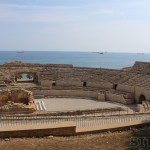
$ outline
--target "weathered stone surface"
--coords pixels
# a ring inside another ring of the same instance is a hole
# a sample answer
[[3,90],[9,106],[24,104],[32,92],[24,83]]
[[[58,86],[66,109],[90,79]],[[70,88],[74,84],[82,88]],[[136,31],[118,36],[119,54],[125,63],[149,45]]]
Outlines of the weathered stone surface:
[[107,100],[105,98],[105,94],[103,93],[98,93],[98,100],[103,101]]
[[23,113],[34,112],[36,109],[36,105],[35,107],[34,99],[32,93],[32,92],[22,89],[16,89],[14,90],[5,90],[4,92],[4,90],[0,92],[0,113],[17,113],[22,112],[20,113],[25,112]]
[[150,112],[150,100],[146,100],[148,101],[143,101],[142,104],[138,104],[137,107],[137,111],[140,112]]
[[[43,94],[42,93],[42,97],[48,96],[52,94],[53,96],[57,96],[62,92],[61,90],[75,90],[80,92],[85,97],[89,97],[88,93],[87,96],[83,94],[82,90],[83,91],[95,92],[96,98],[102,100],[107,99],[121,103],[125,104],[140,103],[140,96],[143,95],[146,97],[146,100],[150,99],[150,63],[146,62],[136,62],[134,66],[129,69],[123,69],[119,70],[111,69],[93,68],[79,67],[73,67],[72,65],[56,64],[28,64],[21,62],[18,61],[14,62],[8,62],[0,66],[0,79],[1,83],[0,88],[3,89],[7,89],[7,87],[11,89],[22,87],[31,91],[40,90],[46,91],[47,90],[51,90],[49,93]],[[26,73],[32,75],[33,79],[32,84],[34,85],[28,84],[29,85],[24,84],[20,84],[20,83],[17,79],[21,73]],[[11,100],[18,104],[17,99],[22,95],[19,102],[24,102],[22,103],[27,104],[27,100],[22,97],[26,97],[26,94],[21,92],[19,95],[12,91],[10,95],[13,95]],[[4,93],[4,96],[0,100],[2,104],[10,96],[9,91],[8,94]],[[69,96],[75,96],[77,93],[70,93],[66,92],[62,95]],[[102,96],[98,97],[98,95],[102,90],[106,97]],[[41,94],[40,93],[35,94],[40,98]],[[57,93],[52,91],[57,90]]]

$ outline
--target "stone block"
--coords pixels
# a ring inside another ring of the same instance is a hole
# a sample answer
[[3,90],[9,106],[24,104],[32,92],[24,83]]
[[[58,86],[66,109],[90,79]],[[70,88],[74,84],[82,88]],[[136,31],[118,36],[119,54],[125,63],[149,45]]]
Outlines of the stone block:
[[101,101],[105,101],[105,94],[103,93],[98,93],[98,100]]

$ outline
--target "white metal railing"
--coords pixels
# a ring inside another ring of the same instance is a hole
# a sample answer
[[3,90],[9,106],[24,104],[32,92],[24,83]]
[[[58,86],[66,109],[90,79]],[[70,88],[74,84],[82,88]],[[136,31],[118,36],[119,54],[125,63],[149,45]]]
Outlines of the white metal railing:
[[42,116],[28,117],[12,117],[0,116],[0,126],[13,126],[30,125],[35,125],[50,124],[54,124],[66,121],[71,121],[75,122],[77,127],[89,127],[103,125],[118,123],[120,123],[134,121],[140,120],[141,122],[147,120],[149,120],[150,122],[150,115],[148,114],[144,114],[142,115],[132,115],[116,116],[102,117],[97,116],[93,116],[75,117],[70,116],[64,117],[60,116],[54,117],[47,116],[41,117]]

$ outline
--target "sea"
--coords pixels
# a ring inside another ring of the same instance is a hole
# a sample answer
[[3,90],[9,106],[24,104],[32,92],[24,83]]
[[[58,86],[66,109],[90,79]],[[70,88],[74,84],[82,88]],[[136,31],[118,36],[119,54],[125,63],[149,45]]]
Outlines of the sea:
[[49,64],[71,64],[76,67],[87,67],[98,68],[102,68],[119,69],[132,66],[136,61],[150,62],[150,54],[148,53],[123,53],[103,52],[76,52],[48,51],[0,51],[0,64],[2,64],[8,61],[21,61],[27,63]]

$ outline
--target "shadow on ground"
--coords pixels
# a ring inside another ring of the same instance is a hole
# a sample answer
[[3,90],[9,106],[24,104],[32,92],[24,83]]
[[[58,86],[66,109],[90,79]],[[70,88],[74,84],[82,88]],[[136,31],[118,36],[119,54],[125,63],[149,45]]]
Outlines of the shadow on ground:
[[128,150],[150,150],[150,123],[149,123],[147,124],[146,124],[138,128],[134,128],[132,132],[131,131],[131,135],[128,145]]

